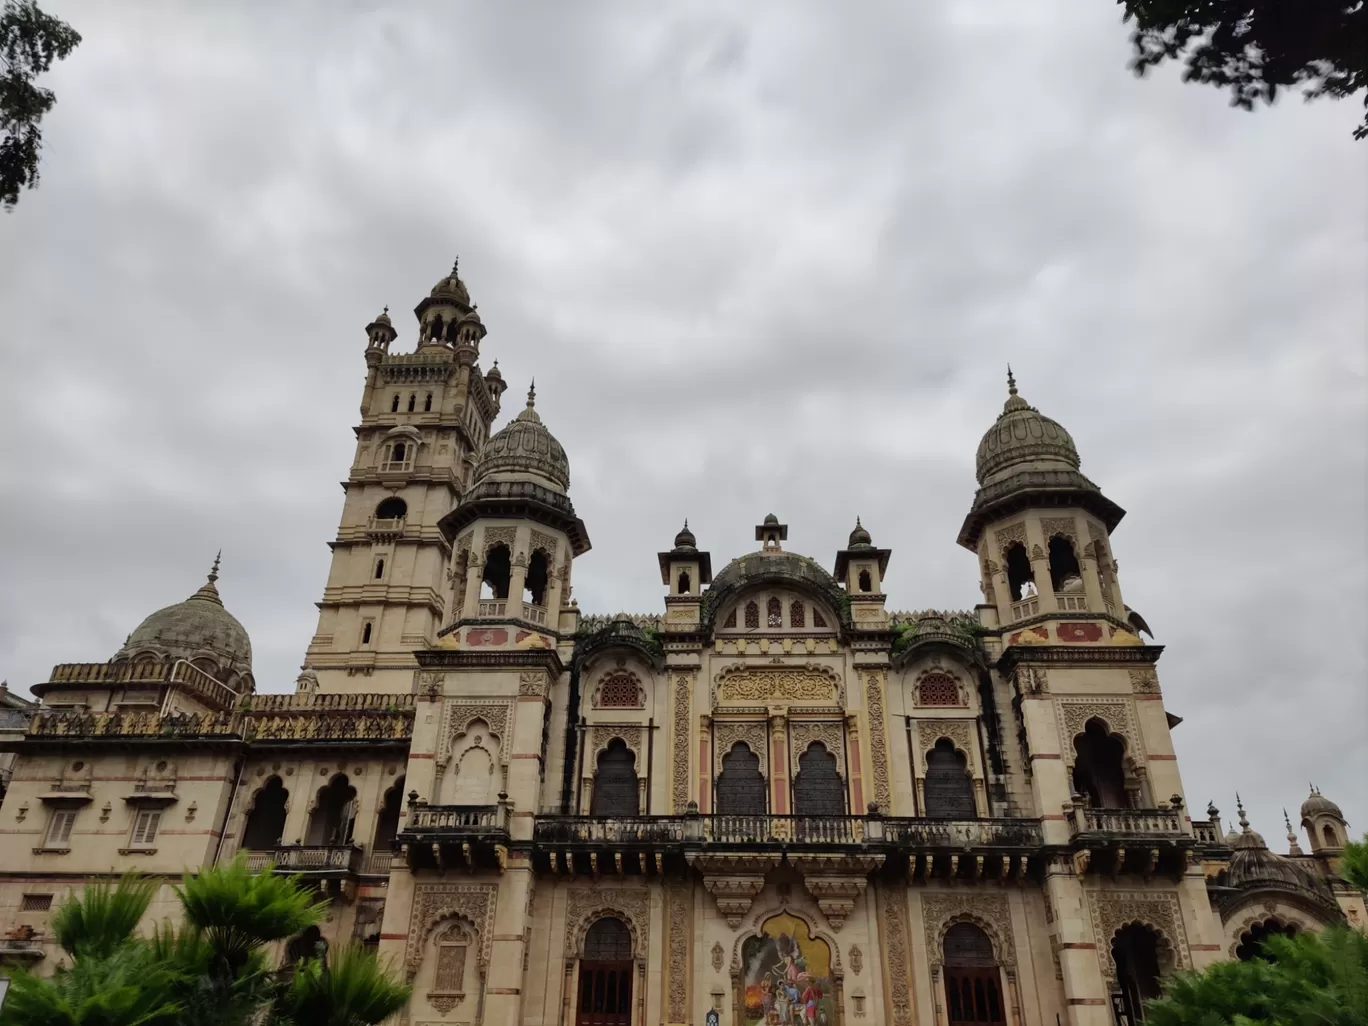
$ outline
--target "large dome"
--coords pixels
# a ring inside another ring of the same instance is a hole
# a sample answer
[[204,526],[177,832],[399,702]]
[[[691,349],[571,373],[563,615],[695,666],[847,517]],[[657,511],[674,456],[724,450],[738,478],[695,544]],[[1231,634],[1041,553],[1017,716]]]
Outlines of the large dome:
[[129,636],[114,658],[125,658],[149,651],[176,659],[194,660],[207,657],[220,663],[220,677],[231,671],[242,674],[250,671],[252,654],[249,636],[240,622],[225,609],[216,588],[218,564],[217,559],[205,585],[183,602],[160,609],[148,616]]
[[437,282],[430,292],[430,297],[436,299],[448,298],[453,299],[463,305],[468,306],[470,301],[469,293],[465,285],[458,276],[458,263],[454,263],[450,274]]
[[560,493],[567,491],[570,483],[570,466],[564,449],[542,422],[535,409],[535,389],[530,389],[527,406],[514,420],[490,437],[484,446],[474,470],[473,485],[498,477],[539,477]]
[[749,585],[764,580],[776,581],[803,586],[820,594],[838,614],[844,624],[849,625],[848,604],[844,601],[845,593],[832,575],[811,558],[789,552],[757,551],[735,558],[715,576],[702,601],[702,620],[709,625],[730,601]]
[[978,448],[976,460],[976,477],[981,486],[1001,470],[1029,464],[1025,469],[1060,469],[1077,471],[1081,464],[1074,441],[1066,430],[1055,421],[1041,414],[1018,395],[1016,384],[1009,371],[1009,398],[996,422],[983,437]]

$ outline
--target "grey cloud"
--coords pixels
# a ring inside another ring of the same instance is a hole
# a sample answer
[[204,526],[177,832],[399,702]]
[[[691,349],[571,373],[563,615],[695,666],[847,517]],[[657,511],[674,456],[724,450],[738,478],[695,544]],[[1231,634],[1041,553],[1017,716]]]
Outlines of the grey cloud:
[[1135,81],[1115,4],[964,2],[936,9],[888,3],[839,12],[820,4],[507,6],[422,4],[103,5],[53,2],[86,39],[56,73],[43,182],[0,227],[0,312],[6,344],[0,399],[5,588],[0,589],[0,676],[27,687],[57,661],[105,659],[146,612],[189,595],[222,545],[224,599],[251,631],[263,686],[288,690],[313,627],[358,413],[363,325],[387,302],[410,343],[408,312],[458,253],[510,388],[506,417],[535,373],[541,411],[572,457],[574,498],[596,544],[576,569],[576,594],[587,610],[656,609],[660,592],[654,558],[686,516],[717,565],[753,547],[752,526],[771,509],[791,523],[791,546],[828,562],[859,515],[894,556],[887,585],[894,607],[969,606],[978,599],[974,558],[953,543],[973,491],[973,449],[1003,402],[1003,365],[1012,360],[1027,398],[1073,431],[1089,475],[1130,512],[1115,536],[1125,592],[1169,646],[1160,667],[1189,798],[1232,811],[1237,786],[1266,836],[1312,778],[1368,828],[1364,617],[1368,614],[1364,280],[1368,280],[1363,150],[1350,142],[1348,106],[1286,104],[1248,116],[1170,73]]

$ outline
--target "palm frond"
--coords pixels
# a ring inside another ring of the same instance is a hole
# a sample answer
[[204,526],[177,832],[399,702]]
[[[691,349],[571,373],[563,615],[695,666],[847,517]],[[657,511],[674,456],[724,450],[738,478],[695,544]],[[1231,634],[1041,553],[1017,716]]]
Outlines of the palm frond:
[[69,897],[52,916],[51,929],[60,946],[74,959],[86,957],[107,957],[118,947],[130,939],[157,892],[158,886],[155,882],[141,879],[133,875],[126,875],[116,882],[103,881],[86,885],[80,895]]
[[15,974],[0,1017],[0,1026],[181,1026],[183,1008],[173,994],[181,980],[176,973],[157,963],[146,943],[132,939],[105,957],[87,956],[76,961],[70,970],[42,979],[23,972]]
[[277,1005],[278,1017],[297,1026],[375,1026],[401,1010],[409,998],[410,988],[394,979],[372,954],[357,944],[331,952],[327,960],[307,959],[298,964],[292,979]]

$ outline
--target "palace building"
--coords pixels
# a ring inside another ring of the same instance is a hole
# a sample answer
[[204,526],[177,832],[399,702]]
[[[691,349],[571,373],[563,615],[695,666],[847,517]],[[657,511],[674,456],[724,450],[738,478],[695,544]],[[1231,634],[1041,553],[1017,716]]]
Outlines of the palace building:
[[1158,669],[1163,648],[1125,602],[1112,538],[1125,512],[1083,473],[1073,437],[1010,386],[1000,413],[988,412],[959,541],[983,594],[974,610],[894,612],[884,599],[897,562],[860,521],[837,553],[799,554],[778,516],[757,516],[754,552],[714,557],[686,525],[657,552],[662,602],[652,613],[607,615],[580,610],[571,583],[591,538],[572,501],[570,457],[537,411],[534,394],[496,431],[506,386],[496,365],[481,369],[486,329],[455,267],[416,305],[417,345],[403,346],[387,312],[367,326],[362,414],[319,617],[293,694],[258,691],[248,633],[230,610],[231,578],[215,569],[189,598],[147,615],[106,663],[61,663],[31,689],[37,704],[0,689],[0,962],[52,970],[64,957],[49,933],[51,909],[84,880],[134,870],[166,881],[149,922],[178,911],[170,887],[188,870],[240,856],[264,870],[303,874],[332,902],[322,941],[370,945],[414,985],[405,1023],[588,1026],[698,1024],[714,1008],[722,1025],[1102,1026],[1157,992],[1163,973],[1251,955],[1264,935],[1368,921],[1363,898],[1335,874],[1348,829],[1338,806],[1313,790],[1284,851],[1274,851],[1238,809],[1234,827],[1186,800]]

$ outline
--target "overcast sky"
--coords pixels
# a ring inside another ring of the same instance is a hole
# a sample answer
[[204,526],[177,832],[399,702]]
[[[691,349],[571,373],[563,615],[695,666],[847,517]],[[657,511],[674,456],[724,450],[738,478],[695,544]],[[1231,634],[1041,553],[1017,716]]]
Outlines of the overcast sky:
[[364,378],[364,324],[389,303],[405,345],[414,344],[412,309],[456,256],[489,330],[481,361],[498,360],[509,384],[504,421],[536,374],[539,411],[571,455],[573,498],[595,545],[575,566],[575,592],[585,611],[661,610],[657,561],[686,515],[716,567],[753,547],[752,526],[771,510],[791,525],[789,546],[829,564],[858,516],[893,556],[886,584],[892,609],[966,608],[978,601],[976,559],[954,542],[974,492],[974,448],[1001,408],[1009,359],[1027,399],[1073,432],[1087,474],[1129,512],[1113,537],[1124,593],[1167,647],[1159,668],[1190,803],[1217,802],[1230,822],[1237,788],[1272,843],[1315,780],[1361,832],[1368,827],[1368,755],[1365,310],[1368,145],[1351,141],[1358,104],[1283,102],[1249,115],[1170,71],[1139,81],[1127,70],[1128,35],[1111,0],[961,0],[940,4],[650,4],[48,3],[85,41],[48,79],[59,100],[46,122],[42,186],[0,221],[0,427],[10,439],[0,466],[0,675],[22,692],[58,662],[106,660],[147,612],[190,595],[223,547],[222,597],[251,633],[261,688],[289,691],[316,622]]

